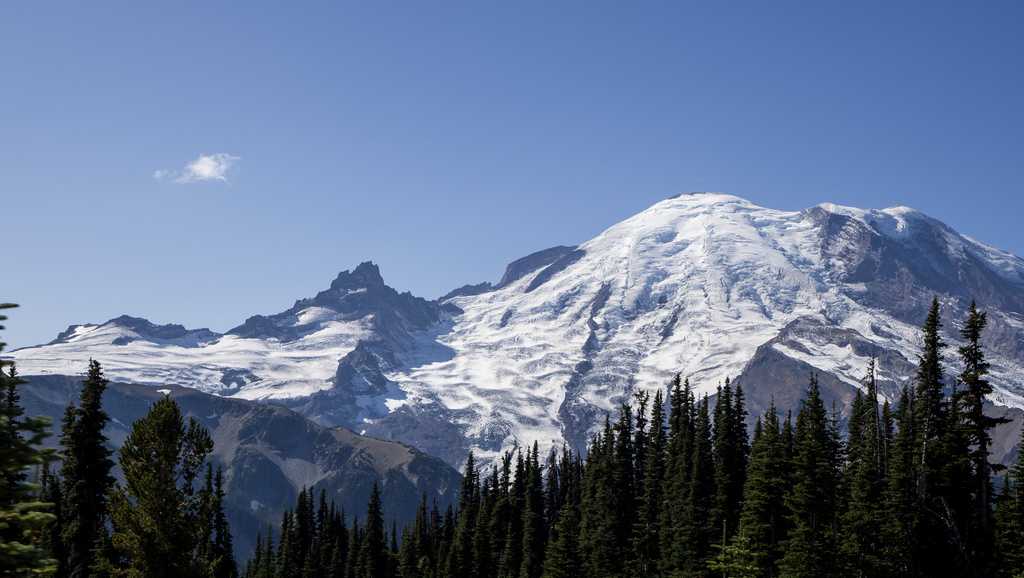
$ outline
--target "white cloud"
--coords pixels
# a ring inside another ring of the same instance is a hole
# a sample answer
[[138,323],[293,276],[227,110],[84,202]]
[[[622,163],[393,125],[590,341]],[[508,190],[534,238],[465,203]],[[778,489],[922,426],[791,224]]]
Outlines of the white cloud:
[[153,178],[157,180],[173,179],[174,182],[183,184],[214,181],[227,182],[229,172],[241,157],[225,153],[203,154],[189,163],[180,171],[175,171],[162,169],[154,171]]

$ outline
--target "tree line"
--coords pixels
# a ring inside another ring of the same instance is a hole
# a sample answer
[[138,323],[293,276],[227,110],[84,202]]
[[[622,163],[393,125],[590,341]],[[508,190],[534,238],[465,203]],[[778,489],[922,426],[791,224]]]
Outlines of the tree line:
[[[536,444],[506,452],[495,467],[482,472],[469,454],[457,507],[442,512],[423,499],[414,521],[387,539],[376,487],[363,522],[346,520],[322,495],[314,513],[312,492],[302,492],[295,510],[286,514],[280,527],[260,538],[257,553],[243,574],[249,578],[313,577],[358,578],[397,576],[404,578],[466,577],[556,578],[648,576],[659,577],[845,577],[1024,576],[1024,464],[1019,462],[1007,476],[988,461],[992,428],[1006,420],[986,416],[982,404],[992,390],[981,339],[988,318],[972,304],[960,330],[964,345],[957,349],[962,370],[957,376],[946,376],[939,304],[934,300],[925,323],[916,376],[902,389],[895,407],[880,398],[873,360],[852,403],[842,435],[840,411],[826,406],[816,376],[812,374],[798,414],[780,415],[773,403],[748,432],[744,390],[726,381],[712,398],[696,395],[688,380],[677,377],[665,392],[640,393],[593,437],[585,457],[564,447],[542,458]],[[992,491],[995,477],[1003,478],[1000,492]]]
[[25,417],[17,388],[22,383],[12,362],[0,361],[0,576],[53,576],[59,578],[81,578],[99,576],[142,578],[236,578],[237,572],[230,530],[223,507],[224,483],[222,470],[214,470],[207,459],[214,446],[208,431],[192,418],[186,420],[176,402],[166,395],[154,403],[146,416],[134,422],[117,456],[124,482],[118,483],[113,476],[114,454],[103,431],[110,419],[101,405],[107,383],[99,363],[91,360],[77,404],[68,406],[63,417],[57,451],[41,447],[49,432],[49,419]]
[[[960,327],[959,375],[946,375],[939,303],[934,300],[924,325],[916,375],[903,387],[895,404],[880,399],[872,361],[843,424],[837,407],[827,407],[815,375],[811,375],[798,413],[781,415],[772,404],[748,431],[744,389],[725,380],[713,397],[697,395],[688,380],[678,377],[663,391],[640,392],[594,435],[584,455],[564,447],[541,457],[537,444],[505,452],[493,468],[481,469],[469,454],[457,505],[443,511],[423,497],[414,520],[400,529],[386,526],[379,488],[375,484],[366,511],[350,517],[316,488],[303,489],[278,526],[257,537],[255,551],[240,575],[250,578],[434,578],[441,577],[558,578],[638,576],[825,577],[1024,576],[1024,464],[1021,460],[1008,472],[989,462],[992,428],[1006,421],[984,414],[984,400],[992,392],[981,338],[988,318],[972,304]],[[91,362],[78,403],[65,412],[58,454],[39,449],[47,424],[20,411],[14,367],[2,370],[3,404],[0,419],[0,572],[9,575],[234,577],[237,573],[223,503],[223,474],[206,463],[213,445],[208,432],[192,419],[186,422],[174,401],[165,396],[135,425],[118,455],[124,482],[113,481],[114,459],[102,431],[108,419],[100,402],[106,383],[98,363]],[[34,467],[41,473],[37,484],[27,479]],[[59,457],[59,471],[45,466]]]

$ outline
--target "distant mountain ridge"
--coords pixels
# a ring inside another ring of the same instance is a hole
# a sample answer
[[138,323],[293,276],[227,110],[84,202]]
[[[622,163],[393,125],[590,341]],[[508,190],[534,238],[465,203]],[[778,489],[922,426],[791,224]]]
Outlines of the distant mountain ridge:
[[595,426],[638,389],[661,388],[677,371],[689,376],[699,392],[710,393],[727,377],[744,386],[754,414],[774,397],[784,409],[796,405],[811,371],[820,372],[826,397],[843,405],[851,399],[871,357],[878,358],[881,389],[890,400],[914,372],[920,323],[934,294],[941,299],[947,342],[957,343],[956,325],[972,298],[990,315],[985,341],[992,363],[993,403],[1013,411],[1024,406],[1024,260],[960,234],[939,221],[907,207],[868,210],[824,204],[801,211],[771,210],[727,194],[697,193],[667,198],[580,245],[552,247],[511,263],[501,280],[462,287],[433,302],[391,289],[371,262],[339,275],[329,288],[279,314],[254,317],[225,334],[122,322],[76,326],[50,344],[12,352],[25,374],[66,374],[90,356],[102,360],[112,377],[133,383],[182,385],[215,394],[284,404],[322,424],[340,424],[373,436],[404,441],[458,465],[471,447],[486,461],[515,443],[569,444],[582,450]]

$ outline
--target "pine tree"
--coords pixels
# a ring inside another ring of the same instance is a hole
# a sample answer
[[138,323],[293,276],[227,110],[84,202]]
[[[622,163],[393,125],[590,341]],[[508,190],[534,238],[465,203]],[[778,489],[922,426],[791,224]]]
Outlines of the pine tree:
[[955,429],[954,407],[944,397],[944,373],[942,365],[942,353],[945,343],[941,337],[942,325],[937,297],[932,302],[923,330],[923,347],[919,359],[913,399],[914,454],[912,468],[914,483],[917,549],[913,554],[914,562],[925,574],[948,571],[952,568],[963,566],[960,554],[963,550],[958,531],[958,514],[954,504],[950,504],[952,476],[957,468],[953,461],[960,459],[958,448],[951,447],[958,433]]
[[421,578],[424,574],[425,564],[429,559],[429,554],[432,548],[430,541],[426,493],[423,493],[412,527],[407,527],[404,532],[399,554],[400,568],[400,573],[403,578]]
[[667,441],[665,425],[663,393],[659,390],[655,394],[651,414],[648,437],[644,445],[643,466],[644,475],[643,484],[638,502],[637,522],[634,526],[633,547],[633,558],[636,569],[642,575],[652,575],[656,573],[661,564],[660,524],[664,499],[664,482]]
[[[1024,452],[1018,452],[1017,460],[1004,479],[1003,489],[997,501],[995,516],[995,548],[997,555],[996,575],[1004,577],[1016,577],[1024,574]],[[1022,430],[1017,447],[1024,448],[1024,430]]]
[[849,571],[858,576],[880,576],[888,567],[888,560],[883,554],[882,527],[883,513],[881,509],[885,486],[885,480],[882,468],[882,425],[879,413],[874,360],[871,360],[865,380],[867,393],[865,397],[858,392],[852,407],[848,430],[848,456],[845,474],[846,499],[842,516],[842,533],[839,543]]
[[493,518],[499,495],[499,484],[497,468],[493,468],[491,475],[484,479],[481,484],[478,512],[473,537],[474,576],[493,576],[497,569],[495,552],[492,547],[493,539],[491,532],[493,524]]
[[699,575],[704,571],[714,543],[721,538],[720,528],[716,528],[711,516],[715,498],[714,461],[712,451],[712,437],[709,401],[706,395],[699,405],[695,422],[692,448],[689,484],[686,493],[686,509],[683,516],[683,530],[682,537],[685,541],[686,557],[683,568],[691,575]]
[[213,495],[213,528],[214,536],[211,550],[213,565],[212,569],[213,578],[234,578],[238,575],[234,554],[233,541],[230,528],[224,508],[224,502],[225,494],[222,468],[218,468],[214,478]]
[[473,453],[470,452],[467,460],[459,497],[459,508],[457,514],[455,530],[448,561],[446,574],[454,578],[468,578],[472,575],[475,565],[473,532],[476,526],[479,503],[479,477],[476,468]]
[[585,470],[581,503],[580,540],[580,549],[584,570],[594,575],[619,576],[624,561],[617,537],[619,513],[615,511],[618,503],[617,490],[615,486],[616,472],[615,434],[607,415],[603,431],[595,437],[591,445]]
[[275,558],[275,575],[282,577],[289,576],[294,576],[298,573],[299,569],[297,562],[298,554],[297,555],[296,533],[294,527],[294,517],[292,511],[285,511],[282,515],[282,521],[280,527],[280,537]]
[[275,550],[272,532],[268,532],[262,562],[257,570],[257,578],[275,578],[276,564]]
[[144,576],[156,578],[198,575],[202,571],[196,554],[199,548],[200,498],[193,489],[196,478],[213,445],[209,433],[193,418],[186,424],[179,407],[168,395],[153,404],[147,415],[134,423],[120,451],[120,464],[124,474],[125,484],[114,488],[111,497],[110,510],[112,526],[111,549],[101,561],[103,571],[113,576]]
[[[745,412],[742,408],[743,403],[741,390],[737,390],[739,407],[735,406],[733,389],[728,378],[724,385],[718,389],[714,414],[714,445],[715,491],[714,505],[711,516],[711,523],[715,528],[724,529],[721,533],[728,538],[735,533],[738,523],[746,461],[746,447]],[[741,411],[745,415],[738,415],[737,410]]]
[[[49,511],[53,505],[39,500],[37,485],[28,482],[26,472],[31,468],[38,467],[51,460],[51,452],[42,449],[42,443],[48,434],[49,419],[25,417],[17,387],[22,383],[12,363],[0,358],[0,574],[13,576],[54,572],[57,568],[56,562],[48,556],[45,545],[48,540],[49,529],[56,517]],[[0,304],[0,311],[14,307],[14,304]],[[0,341],[0,353],[6,345]],[[8,318],[0,315],[0,323]]]
[[807,394],[797,418],[793,463],[793,484],[786,500],[791,525],[780,566],[783,575],[796,577],[826,577],[838,574],[834,563],[835,539],[836,495],[838,480],[836,447],[832,438],[830,420],[821,398],[816,376],[812,375]]
[[212,548],[214,540],[214,503],[213,472],[211,464],[207,464],[203,483],[199,491],[198,531],[197,548],[196,555],[199,561],[201,574],[205,576],[212,576],[214,563]]
[[384,531],[383,513],[379,485],[375,482],[372,489],[367,508],[367,516],[358,569],[359,578],[376,578],[388,575],[388,557]]
[[521,566],[519,574],[520,578],[538,578],[543,570],[544,548],[547,538],[545,534],[544,507],[542,472],[539,463],[539,449],[536,441],[531,451],[527,451],[524,492],[525,496],[522,514],[523,519],[522,523],[523,533]]
[[613,528],[615,564],[614,569],[624,569],[630,550],[630,541],[634,524],[635,500],[635,455],[633,443],[635,430],[632,407],[625,403],[620,406],[619,418],[613,427],[611,469],[610,479],[614,489],[609,511]]
[[904,386],[893,419],[897,427],[891,446],[888,463],[884,515],[882,522],[882,535],[885,546],[883,552],[895,574],[902,576],[917,576],[919,566],[917,562],[919,513],[917,506],[916,465],[916,436],[914,416],[914,390]]
[[568,448],[564,448],[559,465],[562,493],[562,504],[558,511],[558,517],[550,534],[545,557],[543,574],[544,578],[576,578],[583,569],[579,538],[581,519],[580,515],[583,466],[579,456],[574,457]]
[[543,577],[548,578],[578,578],[583,569],[580,557],[580,548],[578,538],[580,519],[579,508],[574,504],[561,509],[555,528],[553,538],[549,544],[544,564]]
[[750,454],[748,473],[744,489],[743,507],[740,519],[739,544],[748,550],[748,558],[758,569],[758,576],[773,576],[787,532],[786,511],[784,499],[788,486],[789,467],[777,413],[773,400],[764,416],[757,421]]
[[990,547],[993,537],[993,523],[991,516],[993,504],[991,476],[992,470],[989,460],[991,437],[989,430],[1003,423],[1009,423],[1009,419],[989,417],[983,411],[985,398],[993,392],[992,387],[986,378],[989,366],[980,343],[982,334],[987,324],[987,313],[978,311],[973,300],[960,333],[965,342],[958,350],[964,368],[959,377],[963,386],[958,401],[960,405],[968,442],[970,446],[969,459],[972,465],[971,488],[974,498],[969,549],[972,569],[982,572],[990,570],[992,563],[992,553]]
[[688,545],[686,533],[687,498],[691,472],[692,449],[695,431],[696,411],[693,394],[688,380],[682,380],[678,374],[670,386],[669,402],[670,406],[668,441],[664,482],[665,505],[662,509],[660,525],[661,555],[661,569],[666,573],[680,571],[686,563],[688,555]]
[[63,449],[61,474],[63,500],[62,511],[66,514],[63,523],[62,541],[67,558],[68,577],[83,578],[89,576],[96,561],[96,553],[108,540],[106,528],[108,517],[107,507],[108,495],[115,482],[111,472],[114,465],[106,436],[102,433],[110,419],[102,407],[102,397],[108,383],[98,362],[90,359],[87,375],[82,386],[78,408],[68,408],[61,437]]
[[263,549],[264,544],[263,541],[262,533],[258,531],[256,538],[254,551],[252,557],[247,561],[243,576],[246,578],[255,578],[258,574],[258,569],[262,566],[264,556]]
[[64,578],[68,575],[67,570],[67,558],[61,536],[64,518],[62,507],[63,499],[62,499],[60,478],[52,473],[50,463],[43,463],[40,478],[40,490],[39,494],[42,502],[52,504],[51,514],[55,517],[48,526],[43,542],[44,547],[56,564],[53,574],[54,578]]
[[363,547],[363,531],[360,527],[357,519],[353,518],[352,526],[349,533],[348,557],[345,564],[345,574],[346,578],[362,578],[361,569],[362,559],[364,555]]

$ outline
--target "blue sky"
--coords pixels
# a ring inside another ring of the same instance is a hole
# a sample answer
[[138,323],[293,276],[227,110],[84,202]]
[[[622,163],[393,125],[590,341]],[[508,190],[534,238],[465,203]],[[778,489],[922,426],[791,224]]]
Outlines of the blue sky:
[[21,302],[4,336],[15,347],[48,340],[70,323],[102,321],[123,313],[224,331],[254,313],[274,313],[326,286],[337,272],[372,258],[395,288],[433,298],[460,284],[497,278],[508,261],[549,245],[578,243],[676,191],[715,190],[738,194],[766,206],[795,210],[826,201],[869,207],[909,204],[993,245],[1024,254],[1020,225],[1024,199],[1024,2],[979,2],[439,2],[5,2],[0,7],[0,180],[4,258],[0,299]]

